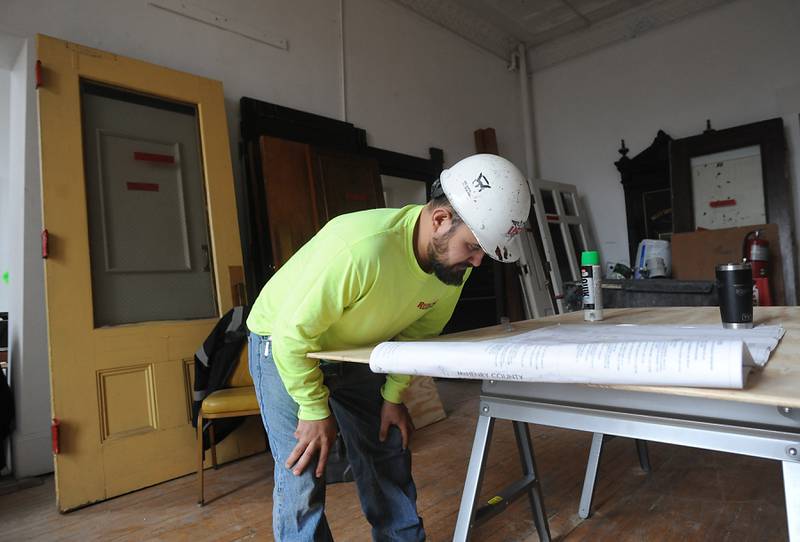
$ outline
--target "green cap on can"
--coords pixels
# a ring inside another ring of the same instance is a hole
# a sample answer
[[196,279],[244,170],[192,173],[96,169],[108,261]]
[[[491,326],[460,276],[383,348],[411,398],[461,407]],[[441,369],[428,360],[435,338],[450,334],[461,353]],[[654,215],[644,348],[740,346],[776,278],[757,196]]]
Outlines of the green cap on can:
[[581,255],[581,266],[590,265],[599,265],[599,253],[596,251],[584,251]]

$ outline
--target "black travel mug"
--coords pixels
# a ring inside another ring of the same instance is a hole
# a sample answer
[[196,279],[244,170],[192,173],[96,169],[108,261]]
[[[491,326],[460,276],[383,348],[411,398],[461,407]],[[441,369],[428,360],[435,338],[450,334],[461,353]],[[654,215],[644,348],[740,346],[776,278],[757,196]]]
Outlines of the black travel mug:
[[716,266],[716,284],[718,292],[720,310],[723,327],[730,329],[745,329],[753,327],[753,284],[752,269],[750,263],[730,263]]

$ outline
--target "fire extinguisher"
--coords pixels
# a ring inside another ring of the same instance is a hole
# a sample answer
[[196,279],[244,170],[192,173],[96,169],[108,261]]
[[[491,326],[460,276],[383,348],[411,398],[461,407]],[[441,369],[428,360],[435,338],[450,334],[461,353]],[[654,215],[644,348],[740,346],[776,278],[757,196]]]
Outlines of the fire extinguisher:
[[761,237],[762,230],[755,230],[747,233],[744,239],[743,250],[743,260],[751,264],[754,278],[764,277],[768,277],[769,246],[769,242]]
[[768,276],[769,272],[769,242],[765,239],[761,237],[763,231],[759,230],[754,230],[747,233],[743,242],[743,261],[751,264],[754,283],[754,301],[763,306],[772,305]]

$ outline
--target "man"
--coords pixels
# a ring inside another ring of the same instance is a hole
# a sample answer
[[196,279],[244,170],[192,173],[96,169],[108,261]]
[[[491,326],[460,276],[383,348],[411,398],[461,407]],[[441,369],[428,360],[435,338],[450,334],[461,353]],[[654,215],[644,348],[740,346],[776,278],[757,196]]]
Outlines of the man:
[[334,218],[272,277],[255,302],[247,322],[250,332],[250,368],[275,464],[273,528],[276,541],[333,540],[324,515],[325,492],[323,471],[338,428],[346,447],[364,513],[372,526],[373,540],[416,541],[426,538],[416,507],[416,490],[411,475],[411,459],[408,444],[414,427],[402,399],[410,376],[372,374],[366,364],[322,362],[305,357],[308,352],[365,346],[388,340],[416,340],[438,336],[452,313],[471,267],[479,266],[485,252],[499,261],[512,262],[518,258],[511,244],[527,218],[531,198],[525,179],[515,166],[501,157],[486,154],[468,157],[442,173],[428,205],[363,211]]

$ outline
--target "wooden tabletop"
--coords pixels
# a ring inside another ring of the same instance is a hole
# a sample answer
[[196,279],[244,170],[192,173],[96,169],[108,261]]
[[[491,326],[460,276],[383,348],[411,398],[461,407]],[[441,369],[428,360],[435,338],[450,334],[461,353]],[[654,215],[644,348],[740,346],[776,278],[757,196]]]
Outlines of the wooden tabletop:
[[[800,408],[800,307],[757,307],[754,312],[755,324],[781,325],[787,330],[764,370],[751,374],[745,389],[741,390],[661,386],[591,385],[596,387],[667,394],[796,408]],[[719,307],[654,307],[653,308],[607,309],[602,324],[678,324],[683,325],[716,324],[720,323]],[[512,331],[507,331],[500,325],[441,336],[435,341],[473,341],[508,336],[559,323],[583,323],[583,313],[579,311],[563,315],[512,323]],[[353,362],[368,363],[373,346],[348,350],[334,351],[323,351],[307,354],[311,358]]]

